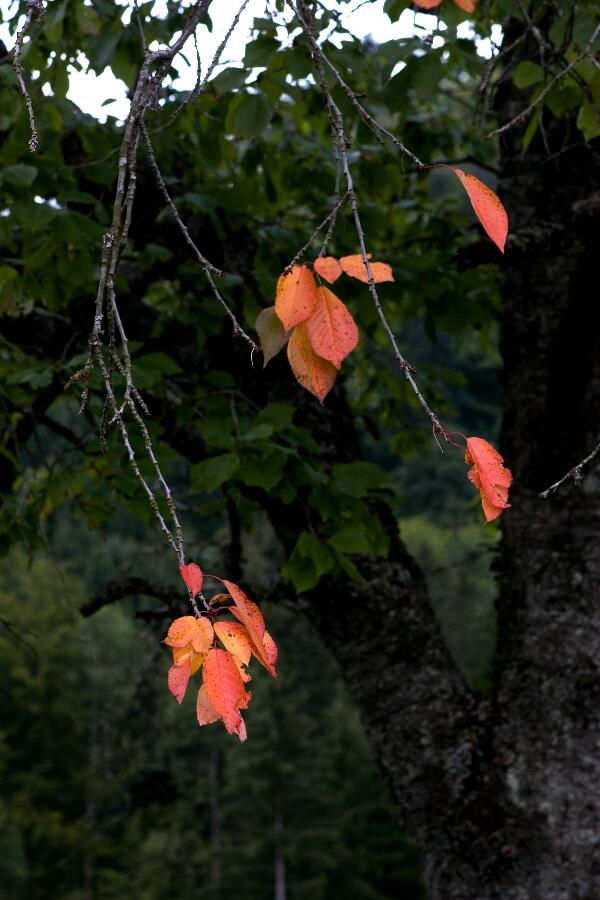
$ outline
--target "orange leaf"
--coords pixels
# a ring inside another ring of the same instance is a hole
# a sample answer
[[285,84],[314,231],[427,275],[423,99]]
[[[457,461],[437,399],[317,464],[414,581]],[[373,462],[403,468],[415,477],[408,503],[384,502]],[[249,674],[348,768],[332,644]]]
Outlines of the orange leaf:
[[275,307],[271,306],[261,311],[256,319],[255,328],[260,338],[260,343],[263,354],[263,369],[273,357],[278,354],[288,341],[289,337],[275,311]]
[[198,722],[201,726],[212,723],[219,720],[221,718],[210,702],[208,698],[204,684],[203,683],[200,687],[197,698],[196,709],[196,713]]
[[313,311],[305,324],[312,347],[317,355],[330,362],[339,369],[343,360],[356,347],[359,338],[357,326],[344,303],[326,287],[322,286],[317,289],[317,302]]
[[312,272],[304,265],[295,265],[289,274],[284,273],[279,277],[276,291],[275,310],[286,332],[290,331],[294,326],[308,318],[316,302],[316,286]]
[[471,13],[475,12],[476,6],[478,0],[454,0],[455,5],[456,5],[461,9],[468,13]]
[[308,334],[306,323],[300,323],[293,332],[288,344],[287,355],[294,375],[300,384],[322,402],[333,386],[337,374],[335,366],[318,356],[313,349]]
[[[367,284],[369,280],[368,273],[361,254],[350,255],[340,259],[341,267],[345,273]],[[375,262],[369,264],[374,283],[389,282],[393,282],[394,280],[391,268],[387,263]],[[367,254],[367,259],[371,259],[372,254]]]
[[278,650],[274,641],[269,632],[265,631],[263,638],[263,645],[266,658],[270,665],[274,667],[278,657]]
[[195,596],[201,591],[203,582],[203,575],[202,571],[198,565],[194,563],[180,565],[179,568],[183,579],[191,593]]
[[503,509],[511,507],[508,501],[508,490],[512,482],[512,474],[503,464],[503,459],[496,449],[486,441],[478,437],[466,438],[467,446],[465,457],[465,462],[473,467],[468,472],[468,479],[480,490],[484,514],[487,521],[491,521],[497,518]]
[[247,708],[251,698],[251,694],[245,690],[244,684],[235,661],[227,651],[215,647],[208,654],[203,669],[203,682],[208,700],[216,712],[223,720],[226,730],[230,733],[236,733],[243,741],[245,732],[241,718],[240,709]]
[[196,626],[191,641],[193,649],[198,653],[207,653],[211,646],[214,638],[213,626],[205,616],[195,620]]
[[234,601],[235,606],[230,608],[230,612],[245,626],[252,646],[252,651],[261,664],[276,678],[274,663],[269,660],[266,653],[264,644],[265,626],[264,619],[260,610],[256,604],[248,598],[246,594],[236,585],[226,580],[222,580]]
[[185,695],[191,672],[191,655],[187,654],[185,659],[182,664],[175,664],[169,669],[168,676],[168,688],[180,704]]
[[456,168],[449,167],[459,179],[468,195],[475,212],[487,234],[503,254],[508,232],[508,216],[504,207],[497,195],[485,184],[473,175]]
[[319,275],[329,283],[334,283],[343,271],[339,261],[333,257],[319,257],[314,262],[314,269]]
[[223,621],[215,623],[214,629],[217,636],[223,644],[226,650],[238,658],[245,666],[249,663],[252,651],[252,647],[251,640],[245,625],[238,622],[228,622]]
[[442,0],[413,0],[414,5],[422,9],[428,10],[436,7],[441,4]]
[[194,616],[184,616],[178,618],[172,622],[169,628],[167,636],[163,642],[172,647],[185,647],[191,643],[192,637],[195,631],[196,619]]

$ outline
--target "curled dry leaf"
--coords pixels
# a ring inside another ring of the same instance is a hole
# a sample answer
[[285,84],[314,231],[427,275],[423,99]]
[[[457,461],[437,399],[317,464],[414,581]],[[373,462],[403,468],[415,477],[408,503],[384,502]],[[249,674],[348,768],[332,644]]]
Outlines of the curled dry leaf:
[[304,265],[295,265],[288,274],[284,273],[279,277],[276,290],[275,311],[287,333],[295,326],[309,317],[316,302],[316,286],[312,272]]
[[282,323],[275,311],[275,307],[271,306],[261,311],[256,319],[255,328],[260,338],[260,344],[263,355],[263,369],[273,357],[277,355],[287,342],[289,338],[289,334],[284,329]]
[[436,7],[441,4],[442,0],[413,0],[414,5],[422,9],[428,10]]
[[208,698],[204,684],[202,684],[199,689],[197,697],[196,710],[197,721],[201,726],[214,723],[220,719],[220,717],[210,702]]
[[210,647],[213,640],[213,628],[210,622],[205,617],[184,616],[173,621],[170,626],[164,643],[174,648],[183,648],[187,647],[199,653],[206,653]]
[[317,355],[312,347],[305,322],[301,322],[294,330],[288,343],[287,353],[289,362],[295,377],[302,386],[314,395],[322,402],[333,386],[337,373],[335,366]]
[[[369,283],[369,276],[361,254],[356,254],[340,258],[341,267],[345,273],[365,283]],[[390,282],[394,281],[392,270],[389,264],[380,262],[370,262],[372,254],[367,254],[372,276],[375,283]]]
[[483,439],[476,437],[466,438],[467,446],[465,457],[465,462],[471,466],[468,475],[469,480],[480,490],[484,514],[487,521],[492,521],[500,515],[503,509],[510,508],[508,501],[508,491],[512,481],[512,475],[509,469],[504,466],[503,458],[493,446]]
[[195,563],[188,564],[183,564],[179,566],[180,572],[185,583],[191,593],[195,596],[201,591],[203,582],[203,574],[201,568]]
[[337,280],[343,271],[339,261],[333,257],[319,257],[314,262],[314,268],[321,278],[322,278],[331,284]]
[[476,5],[479,0],[454,0],[455,5],[461,9],[468,13],[474,13],[476,9]]
[[358,330],[353,318],[344,303],[326,287],[322,286],[317,289],[317,301],[313,311],[305,324],[310,342],[315,353],[320,357],[330,362],[339,369],[342,362],[357,345],[359,337]]
[[508,232],[508,216],[506,210],[497,195],[485,184],[475,176],[465,172],[460,169],[448,166],[458,178],[466,191],[477,216],[487,234],[503,254]]

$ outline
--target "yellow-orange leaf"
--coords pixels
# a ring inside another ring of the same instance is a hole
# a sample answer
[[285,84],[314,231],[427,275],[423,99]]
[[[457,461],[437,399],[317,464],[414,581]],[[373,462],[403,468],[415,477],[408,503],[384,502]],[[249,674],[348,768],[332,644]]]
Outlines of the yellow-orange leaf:
[[264,619],[260,610],[256,604],[248,598],[246,594],[236,585],[226,580],[222,581],[236,604],[229,610],[245,627],[252,646],[252,651],[261,664],[276,678],[274,663],[267,657],[264,644],[265,626]]
[[260,343],[263,354],[263,369],[273,357],[278,354],[285,345],[289,337],[275,311],[275,307],[271,306],[261,311],[256,320],[255,327],[260,339]]
[[249,663],[252,651],[252,646],[250,637],[246,626],[240,622],[228,622],[222,621],[215,623],[214,628],[216,634],[227,650],[241,661],[245,666]]
[[[341,267],[345,273],[367,284],[369,280],[368,273],[361,254],[350,255],[340,259]],[[372,276],[375,283],[388,282],[393,282],[394,280],[391,268],[387,263],[375,262],[370,262],[372,254],[367,254]]]
[[245,740],[245,729],[243,725],[240,709],[247,708],[252,695],[246,690],[237,666],[231,655],[226,651],[215,647],[209,651],[203,667],[203,682],[208,700],[215,711],[223,720],[226,730],[230,733],[236,733],[241,740]]
[[211,624],[205,617],[197,618],[193,616],[186,616],[176,619],[171,623],[165,643],[174,648],[192,647],[197,653],[205,653],[209,650],[213,640],[213,629]]
[[306,323],[302,322],[296,327],[288,343],[287,353],[289,362],[295,377],[302,386],[314,395],[322,402],[333,386],[337,373],[335,366],[317,355],[312,346],[308,334]]
[[428,10],[436,7],[441,4],[442,0],[413,0],[414,5],[422,9]]
[[467,475],[470,481],[480,490],[484,514],[487,521],[491,521],[497,518],[503,510],[511,507],[507,501],[509,488],[512,482],[512,473],[504,466],[502,457],[495,448],[486,441],[478,437],[466,438],[467,450],[465,454],[465,462],[472,466]]
[[188,647],[182,648],[177,648],[173,647],[173,655],[174,665],[178,666],[187,665],[187,659],[190,663],[190,676],[194,675],[202,665],[206,654],[196,652]]
[[221,718],[210,702],[208,698],[204,684],[203,683],[200,687],[197,698],[196,709],[196,713],[198,722],[201,726],[212,723],[219,720]]
[[314,262],[314,269],[319,275],[329,283],[334,283],[342,273],[342,268],[339,261],[333,257],[319,257]]
[[168,688],[180,704],[185,695],[191,672],[191,655],[187,653],[181,665],[176,663],[169,669],[168,676]]
[[508,216],[502,203],[496,194],[486,185],[474,176],[454,167],[449,167],[459,179],[465,190],[471,202],[473,209],[487,234],[503,254],[508,232]]
[[164,643],[172,647],[184,647],[191,643],[192,638],[195,628],[196,618],[193,616],[183,616],[173,621],[170,626],[166,637]]
[[286,332],[291,330],[294,326],[308,318],[316,301],[316,286],[312,272],[304,265],[295,265],[289,274],[284,273],[279,277],[276,291],[275,310]]
[[356,347],[359,338],[357,326],[344,303],[326,287],[320,286],[317,290],[317,301],[313,311],[305,324],[312,347],[317,355],[330,362],[339,369],[343,360]]

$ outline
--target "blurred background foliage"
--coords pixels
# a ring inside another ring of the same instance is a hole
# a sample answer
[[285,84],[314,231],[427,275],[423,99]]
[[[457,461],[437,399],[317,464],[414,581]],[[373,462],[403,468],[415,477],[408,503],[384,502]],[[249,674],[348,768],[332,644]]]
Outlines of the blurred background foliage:
[[[215,728],[197,729],[190,700],[179,710],[166,691],[167,658],[159,642],[166,629],[149,597],[133,597],[83,620],[78,608],[110,581],[134,574],[174,588],[178,578],[114,433],[100,454],[97,433],[104,399],[96,376],[85,415],[78,415],[78,389],[63,386],[85,361],[103,233],[110,219],[121,124],[111,117],[102,125],[66,99],[70,68],[110,69],[132,89],[143,50],[136,15],[107,0],[52,0],[23,55],[40,134],[40,152],[28,154],[28,121],[8,56],[0,60],[0,513],[1,582],[0,878],[6,898],[270,897],[284,865],[289,898],[420,898],[418,864],[373,762],[363,731],[329,655],[298,613],[284,606],[266,607],[269,626],[281,647],[281,677],[272,685],[256,674],[256,699],[248,713],[250,741],[241,748]],[[493,525],[486,528],[459,449],[440,454],[407,386],[399,376],[364,285],[340,279],[339,292],[358,320],[362,338],[331,398],[349,410],[357,432],[358,454],[353,461],[324,458],[307,425],[306,403],[281,356],[266,369],[252,368],[178,233],[140,151],[139,184],[130,236],[117,285],[139,387],[151,408],[151,434],[180,502],[189,553],[207,568],[254,582],[282,568],[291,596],[316,585],[327,571],[358,578],[360,553],[387,554],[386,540],[373,509],[382,499],[392,508],[407,544],[424,568],[448,644],[472,685],[487,689],[494,643]],[[335,176],[328,126],[305,43],[277,0],[256,20],[241,64],[225,66],[200,97],[164,127],[187,95],[173,88],[173,70],[148,121],[162,171],[179,210],[207,257],[227,273],[219,283],[246,329],[272,300],[277,277],[331,206]],[[497,253],[476,224],[468,203],[449,172],[417,172],[390,147],[376,143],[337,87],[332,87],[354,142],[350,156],[370,251],[392,265],[396,283],[380,288],[386,312],[431,404],[454,430],[494,440],[499,416]],[[476,48],[515,3],[485,2],[470,31],[458,30],[467,17],[450,2],[411,36],[378,44],[349,35],[334,13],[321,8],[322,26],[342,37],[327,52],[369,106],[425,162],[457,162],[495,186],[495,147],[483,138],[494,122],[477,89],[488,64]],[[581,3],[577,25],[554,34],[556,53],[543,71],[516,72],[528,97],[553,76],[553,66],[584,47],[593,27],[593,4]],[[583,66],[578,80],[553,91],[546,102],[553,116],[581,105],[580,130],[586,140],[595,128],[586,104],[599,87],[598,73]],[[292,552],[285,552],[265,520],[261,496],[289,503],[300,497],[308,513]],[[182,24],[187,4],[170,4],[163,18],[144,2],[137,9],[148,41],[165,41]],[[330,249],[337,256],[358,251],[349,211],[340,216]],[[24,2],[2,6],[13,35]],[[387,0],[384,8],[394,22],[410,3]],[[572,4],[557,2],[566,23]]]

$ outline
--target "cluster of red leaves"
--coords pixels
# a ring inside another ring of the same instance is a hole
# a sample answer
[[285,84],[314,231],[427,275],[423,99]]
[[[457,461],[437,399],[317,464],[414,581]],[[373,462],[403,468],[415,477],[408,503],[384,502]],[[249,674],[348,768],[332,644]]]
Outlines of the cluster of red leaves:
[[[414,5],[425,10],[430,10],[440,6],[443,0],[413,0]],[[466,12],[471,13],[475,12],[476,6],[478,0],[454,0],[455,5]]]
[[[219,579],[229,593],[216,595],[209,603],[211,610],[204,616],[184,616],[172,621],[164,642],[172,648],[173,662],[168,674],[168,687],[180,704],[183,700],[191,676],[202,669],[202,683],[198,692],[196,709],[198,724],[204,725],[221,720],[229,734],[236,734],[242,742],[247,738],[246,727],[240,711],[248,707],[252,695],[244,686],[252,679],[246,670],[252,655],[276,678],[275,665],[277,658],[277,648],[270,634],[266,631],[263,617],[259,609],[238,586],[226,580]],[[193,597],[202,591],[203,573],[197,564],[180,565],[180,572]],[[236,620],[216,621],[216,617],[227,612]],[[214,604],[233,600],[230,606],[216,608]]]
[[[288,360],[298,382],[322,402],[332,387],[343,360],[355,349],[359,338],[357,326],[347,307],[320,279],[332,285],[343,272],[365,283],[370,280],[361,254],[338,258],[321,256],[313,264],[314,271],[307,265],[295,265],[278,278],[275,305],[260,312],[256,322],[256,329],[260,337],[265,366],[287,343]],[[394,281],[391,269],[386,263],[368,262],[374,282]]]
[[507,501],[509,488],[512,482],[512,475],[509,469],[504,466],[502,457],[495,448],[482,438],[476,437],[466,438],[467,449],[465,455],[465,462],[472,467],[468,470],[468,478],[480,491],[484,515],[488,522],[494,520],[501,514],[502,510],[511,507]]

